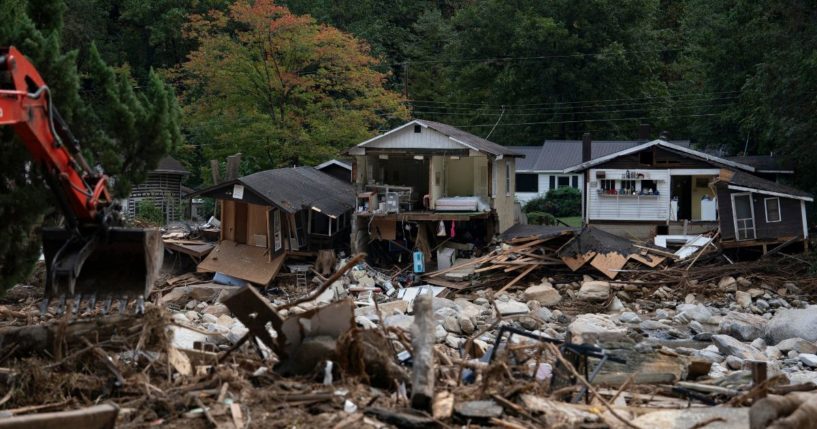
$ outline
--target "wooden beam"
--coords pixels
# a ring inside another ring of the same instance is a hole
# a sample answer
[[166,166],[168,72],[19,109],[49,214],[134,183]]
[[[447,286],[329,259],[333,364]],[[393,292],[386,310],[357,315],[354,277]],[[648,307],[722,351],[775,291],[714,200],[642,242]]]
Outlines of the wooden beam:
[[74,410],[57,412],[34,414],[4,418],[0,419],[0,429],[56,429],[73,428],[96,429],[114,429],[119,409],[116,405],[108,404],[103,404],[86,408]]

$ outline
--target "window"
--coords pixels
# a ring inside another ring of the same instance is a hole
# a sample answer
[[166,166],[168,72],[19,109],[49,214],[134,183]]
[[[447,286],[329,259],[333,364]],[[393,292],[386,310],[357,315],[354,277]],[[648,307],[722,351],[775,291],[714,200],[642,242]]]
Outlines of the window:
[[497,193],[498,183],[498,168],[499,164],[498,161],[493,161],[491,172],[492,183],[491,184],[492,188],[491,189],[491,193],[492,197],[496,197]]
[[415,124],[414,127],[414,133],[421,133],[422,128],[421,125],[417,124]]
[[516,192],[525,192],[538,193],[538,174],[522,173],[516,173]]
[[567,187],[571,186],[570,185],[570,177],[568,176],[559,176],[557,180],[558,182],[558,188]]
[[766,198],[764,199],[766,218],[766,223],[781,222],[781,214],[779,198],[775,197],[773,198]]
[[605,179],[603,179],[599,181],[599,188],[607,193],[615,193],[615,180]]
[[658,191],[657,186],[657,182],[653,180],[641,180],[641,194],[648,195],[655,195]]
[[511,165],[506,159],[505,166],[505,190],[506,196],[510,196],[511,194]]
[[580,188],[579,187],[578,182],[578,177],[580,176],[575,175],[573,176],[572,177],[572,187],[576,189]]
[[736,240],[752,240],[756,238],[754,216],[754,208],[752,202],[752,197],[750,193],[743,193],[739,194],[732,194],[733,215],[735,226]]
[[621,190],[623,194],[633,194],[636,190],[636,181],[634,180],[622,180],[621,183]]
[[556,176],[550,175],[549,178],[549,188],[547,189],[555,189],[556,187]]

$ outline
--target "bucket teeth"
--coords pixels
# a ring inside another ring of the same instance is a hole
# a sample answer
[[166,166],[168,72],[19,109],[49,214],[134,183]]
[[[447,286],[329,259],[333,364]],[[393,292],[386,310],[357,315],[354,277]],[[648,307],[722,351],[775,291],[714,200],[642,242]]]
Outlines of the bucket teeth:
[[106,315],[109,313],[112,302],[112,297],[108,296],[105,300],[103,304],[103,307],[101,311],[102,315]]
[[61,294],[58,299],[57,309],[56,310],[56,314],[57,316],[61,316],[63,315],[65,310],[66,298],[65,294]]
[[76,294],[73,299],[73,308],[72,313],[73,313],[75,317],[79,315],[80,311],[80,307],[82,296],[81,294]]
[[137,298],[136,302],[135,311],[136,314],[140,315],[144,314],[145,310],[145,299],[143,295],[139,295]]
[[120,296],[118,308],[120,314],[124,314],[125,313],[128,300],[128,298],[126,295],[121,297]]
[[40,304],[40,315],[43,316],[47,313],[48,309],[49,299],[48,297],[44,297]]
[[87,301],[87,311],[89,312],[93,312],[95,308],[96,302],[96,293],[91,293]]

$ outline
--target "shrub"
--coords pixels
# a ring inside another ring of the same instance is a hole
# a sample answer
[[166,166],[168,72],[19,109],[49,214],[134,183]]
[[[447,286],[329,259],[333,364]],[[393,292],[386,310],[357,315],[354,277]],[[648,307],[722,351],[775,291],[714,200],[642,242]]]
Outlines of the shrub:
[[149,200],[140,200],[136,208],[136,218],[141,221],[154,225],[164,225],[164,214],[161,209],[154,204]]
[[528,224],[533,225],[557,225],[557,218],[550,213],[540,212],[531,212],[526,214],[528,220]]
[[567,187],[552,189],[547,192],[546,196],[533,199],[526,203],[523,209],[524,213],[549,213],[556,217],[560,217],[581,216],[581,194],[578,189]]

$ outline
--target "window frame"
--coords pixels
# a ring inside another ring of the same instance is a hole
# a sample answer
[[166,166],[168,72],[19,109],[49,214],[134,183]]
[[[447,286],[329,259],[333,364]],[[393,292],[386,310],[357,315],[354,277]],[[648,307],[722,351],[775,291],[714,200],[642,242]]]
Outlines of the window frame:
[[506,198],[511,196],[511,180],[512,176],[511,169],[511,164],[506,160],[504,164],[505,164],[505,194]]
[[[764,210],[766,223],[777,223],[782,222],[782,211],[779,197],[768,197],[764,199]],[[778,220],[769,220],[769,208],[768,204],[769,200],[777,200],[777,210]]]
[[[533,173],[518,172],[514,175],[516,175],[516,193],[539,193],[539,174]],[[532,176],[532,178],[525,178],[529,180],[533,179],[533,183],[532,190],[525,190],[519,185],[525,183],[524,180],[520,182],[519,177],[520,175],[525,176]]]

